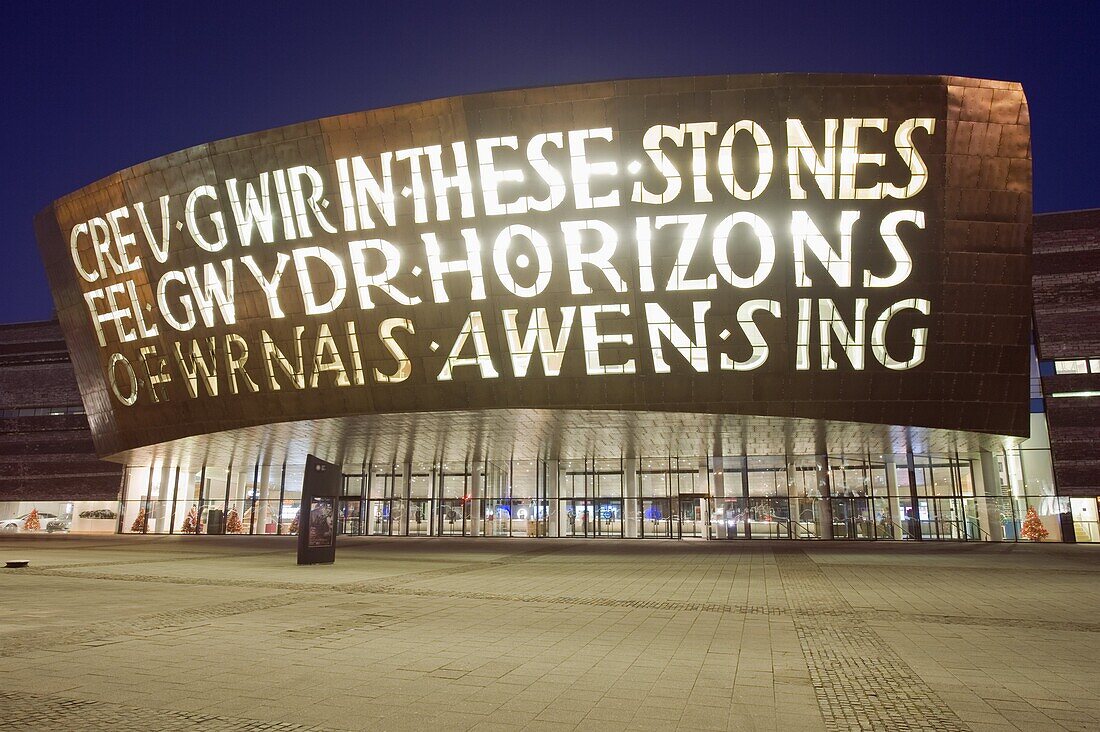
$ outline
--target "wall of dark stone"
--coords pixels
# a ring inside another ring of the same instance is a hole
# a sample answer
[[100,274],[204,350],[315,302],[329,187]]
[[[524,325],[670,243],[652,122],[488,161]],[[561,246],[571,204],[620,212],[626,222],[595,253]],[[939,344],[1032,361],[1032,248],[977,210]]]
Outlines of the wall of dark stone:
[[[1037,346],[1040,359],[1100,358],[1100,209],[1091,210],[1040,215],[1035,217],[1033,279]],[[1060,493],[1066,495],[1095,495],[1100,492],[1100,397],[1053,398],[1051,394],[1065,392],[1100,391],[1100,374],[1047,374],[1042,377],[1056,481]]]
[[48,500],[111,500],[117,498],[122,476],[122,466],[96,459],[87,417],[83,414],[3,416],[11,411],[39,408],[81,407],[81,400],[71,362],[57,321],[0,325],[0,501],[33,499]]

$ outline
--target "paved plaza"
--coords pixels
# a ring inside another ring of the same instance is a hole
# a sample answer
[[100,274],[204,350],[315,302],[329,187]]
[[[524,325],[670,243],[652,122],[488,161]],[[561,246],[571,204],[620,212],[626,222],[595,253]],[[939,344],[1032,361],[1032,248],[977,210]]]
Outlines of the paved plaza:
[[1100,546],[830,544],[528,540],[366,539],[341,541],[334,566],[296,567],[292,537],[75,537],[0,539],[0,559],[30,558],[30,568],[0,570],[0,727],[5,729],[220,730],[670,730],[1100,730]]

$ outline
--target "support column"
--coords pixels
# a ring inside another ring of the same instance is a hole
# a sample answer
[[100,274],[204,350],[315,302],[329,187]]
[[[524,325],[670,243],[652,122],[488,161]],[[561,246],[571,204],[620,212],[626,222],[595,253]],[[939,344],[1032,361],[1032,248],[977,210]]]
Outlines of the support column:
[[904,520],[899,499],[897,477],[898,465],[891,455],[885,462],[888,502],[891,518],[891,536],[897,540],[901,540],[905,537],[900,523]]
[[978,513],[980,529],[987,535],[990,541],[1001,541],[1005,539],[1003,521],[1000,513],[999,498],[1003,495],[997,469],[995,456],[989,450],[982,450],[979,454],[980,470],[971,472],[979,478],[978,495],[982,496]]
[[831,487],[828,458],[827,454],[817,454],[815,458],[815,477],[821,500],[818,515],[818,536],[822,539],[830,540],[834,538],[833,527],[833,514],[831,500]]
[[714,535],[707,538],[725,539],[729,538],[724,499],[726,494],[725,487],[725,462],[723,457],[717,456],[711,459],[715,462],[715,469],[710,472],[710,490],[714,506],[722,507],[722,513],[714,526]]
[[402,476],[399,483],[395,480],[395,501],[399,501],[403,506],[399,526],[394,527],[394,532],[398,535],[404,536],[408,535],[408,529],[411,518],[411,508],[409,500],[411,492],[411,479],[412,467],[410,462],[405,462],[402,467]]
[[561,536],[560,524],[561,520],[561,504],[559,500],[559,485],[558,472],[559,460],[546,460],[546,467],[545,471],[546,479],[545,491],[548,507],[549,518],[547,531],[549,537],[557,537]]
[[480,461],[474,461],[470,468],[471,475],[469,484],[470,506],[470,535],[476,537],[481,535],[484,512],[482,497],[484,492],[484,463]]
[[784,454],[786,473],[786,488],[788,499],[788,505],[790,509],[791,531],[791,539],[805,539],[808,528],[802,518],[802,513],[804,508],[805,498],[796,495],[797,491],[803,489],[803,484],[799,481],[800,476],[795,467],[793,454],[792,456],[789,451]]
[[745,538],[752,538],[752,531],[751,527],[752,519],[749,501],[749,484],[748,461],[747,455],[741,455],[740,460],[741,490],[742,499],[741,504],[743,508]]
[[642,518],[641,512],[640,489],[638,477],[638,462],[636,458],[628,458],[623,460],[624,502],[623,512],[625,525],[624,532],[626,538],[638,538],[642,535],[640,530]]
[[258,492],[259,508],[255,526],[255,534],[275,534],[277,526],[280,506],[276,505],[273,510],[271,504],[277,502],[279,493],[278,486],[278,466],[266,464],[260,466]]
[[174,469],[170,466],[165,465],[157,469],[157,473],[154,483],[156,487],[156,495],[150,494],[147,501],[146,528],[146,533],[168,533],[170,521],[170,510],[172,506],[170,502],[174,487],[173,478]]
[[[691,500],[695,502],[694,510],[697,510],[703,525],[700,535],[704,538],[710,539],[710,528],[708,519],[708,512],[704,501],[698,497],[699,489],[693,485],[693,496]],[[699,481],[698,485],[707,486],[709,482],[709,467],[705,458],[700,461],[697,479]],[[679,475],[677,478],[677,485],[679,485]],[[672,475],[670,474],[669,478],[671,484]]]
[[915,462],[913,453],[911,449],[907,449],[906,453],[911,505],[910,519],[907,527],[911,536],[914,540],[923,541],[923,529],[920,518],[919,494],[918,494]]

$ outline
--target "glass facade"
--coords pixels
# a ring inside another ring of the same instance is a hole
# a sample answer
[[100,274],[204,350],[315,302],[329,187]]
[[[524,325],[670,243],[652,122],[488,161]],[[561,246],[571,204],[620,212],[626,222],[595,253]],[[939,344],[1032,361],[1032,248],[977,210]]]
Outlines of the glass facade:
[[[606,539],[1022,541],[1034,539],[1026,527],[1031,508],[1047,534],[1042,541],[1100,541],[1096,500],[1056,497],[1043,417],[1038,414],[1031,439],[1012,449],[968,455],[906,454],[732,456],[366,464],[345,470],[339,513],[339,533],[358,536],[552,537]],[[263,462],[229,466],[183,465],[127,468],[116,528],[123,533],[292,535],[297,533],[304,466]]]
[[[344,466],[343,491],[339,506],[339,533],[354,536],[433,536],[616,539],[995,541],[1061,541],[1100,542],[1100,509],[1097,498],[1057,496],[1044,413],[1032,413],[1031,437],[1018,445],[993,452],[962,454],[868,454],[685,456],[599,459],[378,463]],[[297,535],[304,465],[265,460],[228,465],[180,464],[126,467],[120,501],[29,501],[0,503],[0,532]]]
[[61,534],[73,531],[80,532],[115,533],[118,527],[118,501],[25,500],[0,502],[0,534],[38,532],[46,534]]

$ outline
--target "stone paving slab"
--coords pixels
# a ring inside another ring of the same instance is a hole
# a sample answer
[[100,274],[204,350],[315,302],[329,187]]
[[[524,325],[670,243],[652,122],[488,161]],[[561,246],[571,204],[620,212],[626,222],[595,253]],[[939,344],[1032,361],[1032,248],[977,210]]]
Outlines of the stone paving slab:
[[341,540],[336,566],[295,567],[293,538],[250,537],[53,537],[0,542],[0,558],[15,553],[33,560],[29,570],[0,570],[0,727],[17,729],[505,729],[968,730],[1100,729],[1100,618],[1100,551],[1095,547],[978,547],[971,545],[834,544],[422,539]]
[[0,692],[0,712],[3,716],[4,728],[8,730],[74,729],[97,730],[162,730],[166,731],[203,729],[207,730],[247,732],[290,732],[323,731],[321,727],[236,719],[183,711],[131,707],[95,701],[49,697],[39,695]]

